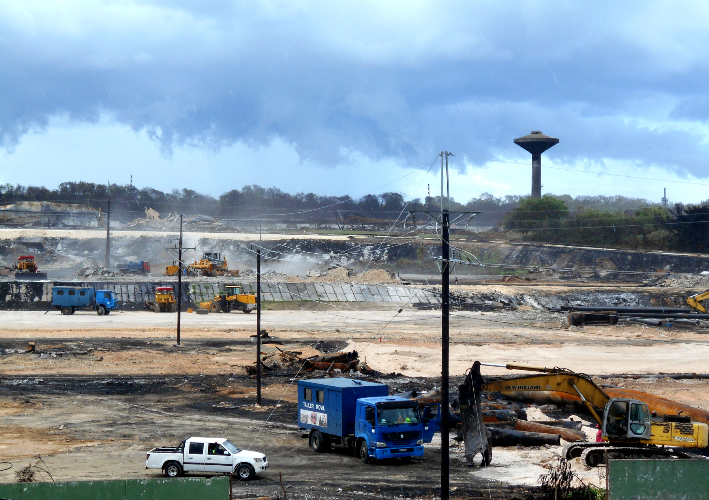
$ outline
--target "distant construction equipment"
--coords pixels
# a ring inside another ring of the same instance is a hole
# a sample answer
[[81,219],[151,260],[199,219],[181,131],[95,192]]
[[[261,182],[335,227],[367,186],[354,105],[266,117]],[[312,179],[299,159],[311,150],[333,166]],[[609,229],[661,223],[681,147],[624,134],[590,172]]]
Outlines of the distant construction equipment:
[[[238,270],[234,271],[229,271],[226,259],[220,252],[205,252],[200,260],[195,261],[191,264],[184,266],[184,275],[191,276],[238,276]],[[179,271],[179,267],[175,261],[173,264],[166,267],[165,276],[175,276]]]
[[42,280],[47,279],[47,274],[40,272],[37,266],[34,255],[18,256],[18,263],[13,268],[15,271],[15,280]]
[[256,296],[252,294],[243,294],[241,285],[225,285],[225,291],[215,295],[213,301],[205,301],[200,303],[200,308],[210,310],[210,312],[222,312],[241,311],[244,313],[249,313],[256,308]]
[[156,287],[154,300],[146,300],[144,304],[144,309],[156,312],[175,312],[177,308],[174,291],[172,287],[166,286],[161,287]]

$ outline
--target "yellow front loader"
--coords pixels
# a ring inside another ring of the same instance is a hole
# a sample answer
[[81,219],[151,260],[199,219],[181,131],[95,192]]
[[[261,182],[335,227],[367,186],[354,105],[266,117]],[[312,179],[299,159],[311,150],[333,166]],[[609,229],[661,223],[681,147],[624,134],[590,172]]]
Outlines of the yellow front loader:
[[256,308],[256,296],[252,294],[243,294],[241,285],[225,285],[225,291],[215,296],[213,300],[200,303],[200,309],[208,309],[212,312],[220,312],[241,311],[245,313],[249,313]]

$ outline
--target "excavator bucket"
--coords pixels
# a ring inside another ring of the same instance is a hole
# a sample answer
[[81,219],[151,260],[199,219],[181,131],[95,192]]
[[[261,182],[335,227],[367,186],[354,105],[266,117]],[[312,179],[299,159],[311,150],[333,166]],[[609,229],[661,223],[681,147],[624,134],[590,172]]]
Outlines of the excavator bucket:
[[480,363],[476,362],[468,374],[464,383],[459,388],[459,402],[461,415],[463,435],[465,446],[465,455],[468,466],[473,466],[475,456],[480,453],[482,457],[482,466],[490,465],[492,458],[492,448],[487,429],[484,423],[481,405],[481,388],[483,381],[480,372]]

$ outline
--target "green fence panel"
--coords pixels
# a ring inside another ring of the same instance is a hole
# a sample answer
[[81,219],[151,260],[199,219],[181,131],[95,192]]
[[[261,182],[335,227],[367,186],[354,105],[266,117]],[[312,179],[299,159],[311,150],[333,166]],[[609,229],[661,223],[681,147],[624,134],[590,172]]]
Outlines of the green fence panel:
[[698,500],[709,499],[709,461],[705,460],[609,460],[608,471],[608,500]]
[[22,496],[22,484],[16,483],[14,484],[0,484],[0,500],[21,500]]
[[202,478],[171,478],[147,480],[126,480],[126,500],[150,500],[154,499],[173,500],[190,500],[194,499],[205,500],[229,500],[229,477]]
[[202,500],[227,500],[229,496],[229,478],[224,476],[212,478],[188,478],[137,480],[96,481],[45,483],[0,484],[0,500],[187,500],[197,499]]

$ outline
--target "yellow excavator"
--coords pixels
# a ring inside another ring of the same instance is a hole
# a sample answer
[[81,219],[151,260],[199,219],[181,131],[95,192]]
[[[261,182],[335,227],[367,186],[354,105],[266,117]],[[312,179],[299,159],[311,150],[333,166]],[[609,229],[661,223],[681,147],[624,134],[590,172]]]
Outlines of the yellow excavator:
[[694,309],[699,312],[705,314],[709,311],[707,309],[701,302],[704,300],[709,299],[709,290],[687,297],[686,300],[687,304]]
[[[587,375],[575,373],[563,368],[540,368],[509,364],[492,364],[476,362],[471,373],[479,379],[470,383],[483,391],[498,392],[508,396],[525,392],[554,391],[578,396],[601,428],[603,441],[590,443],[582,442],[569,444],[566,450],[566,459],[581,457],[590,468],[606,463],[607,458],[619,459],[628,458],[691,458],[687,451],[695,450],[705,452],[709,442],[709,424],[692,421],[689,416],[673,415],[659,415],[650,412],[647,403],[634,399],[621,397],[612,398]],[[521,370],[539,373],[500,380],[487,380],[482,378],[479,369],[480,365],[503,367],[510,370]]]

